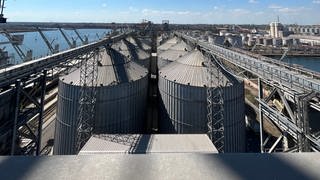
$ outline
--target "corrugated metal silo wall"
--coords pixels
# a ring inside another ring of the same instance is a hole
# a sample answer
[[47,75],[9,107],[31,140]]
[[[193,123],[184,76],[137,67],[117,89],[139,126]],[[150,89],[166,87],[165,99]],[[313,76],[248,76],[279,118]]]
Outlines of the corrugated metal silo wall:
[[245,115],[244,92],[244,85],[242,81],[241,83],[226,87],[223,89],[224,105],[224,124],[225,132],[224,130],[225,139],[224,152],[245,152]]
[[95,132],[98,133],[130,133],[128,134],[137,133],[143,133],[144,129],[146,106],[147,99],[148,77],[146,76],[143,78],[133,82],[121,84],[120,85],[104,87],[99,87],[98,90],[97,108],[95,126]]
[[[206,88],[189,86],[173,82],[161,77],[159,79],[159,90],[161,95],[162,101],[160,104],[160,120],[159,124],[160,132],[165,133],[177,133],[181,134],[192,133],[207,133],[207,111]],[[224,107],[225,141],[224,152],[245,152],[245,133],[244,110],[244,91],[243,82],[234,86],[224,88]]]
[[75,154],[76,139],[76,135],[77,131],[76,131],[78,120],[78,110],[79,104],[80,87],[64,83],[61,79],[59,82],[58,101],[56,116],[57,117],[55,126],[54,149],[54,155],[64,155]]
[[198,87],[194,87],[177,83],[160,77],[159,80],[159,89],[161,96],[163,104],[162,103],[160,113],[161,119],[159,124],[160,128],[160,131],[166,133],[202,133],[206,132],[206,111],[206,92],[204,88]]
[[[94,126],[94,131],[98,133],[143,133],[144,127],[147,97],[148,77],[146,76],[143,78],[133,82],[112,86],[98,87],[97,92],[96,112]],[[75,154],[76,132],[78,113],[78,103],[80,92],[80,87],[71,85],[60,81],[59,84],[59,94],[58,101],[57,118],[55,130],[55,137],[54,154],[58,155]]]

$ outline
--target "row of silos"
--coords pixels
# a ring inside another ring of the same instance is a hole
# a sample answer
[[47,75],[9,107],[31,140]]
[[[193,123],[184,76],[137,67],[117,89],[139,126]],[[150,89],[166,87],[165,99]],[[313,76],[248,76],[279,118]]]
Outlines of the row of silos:
[[[126,44],[114,44],[110,50],[100,49],[100,57],[98,65],[98,70],[97,87],[89,87],[96,88],[96,98],[95,119],[93,123],[93,129],[94,133],[144,133],[145,114],[148,83],[148,70],[134,62],[130,56],[127,57]],[[72,154],[76,153],[76,145],[79,105],[79,99],[81,87],[79,83],[80,81],[80,70],[78,69],[66,76],[60,77],[59,86],[58,105],[55,132],[55,137],[54,154]]]
[[[160,132],[169,133],[179,133],[183,134],[194,133],[208,133],[207,122],[207,81],[208,73],[206,65],[206,60],[203,54],[199,50],[195,50],[178,59],[170,64],[160,69],[159,74],[159,89],[162,102],[160,108],[161,119],[159,123],[160,128]],[[222,88],[222,93],[224,108],[223,114],[224,134],[224,152],[245,152],[245,133],[244,110],[244,86],[242,81],[229,81],[229,79],[224,76],[220,79],[224,85]],[[215,73],[217,73],[217,69],[215,69]]]
[[[132,55],[132,51],[127,42],[120,41],[112,46],[113,50],[109,51],[109,55],[104,49],[101,53],[103,57],[99,65],[96,112],[96,118],[94,128],[95,133],[143,133],[145,121],[146,101],[148,82],[147,69],[135,63],[135,59]],[[191,51],[190,47],[186,43],[175,37],[166,42],[171,45],[165,45],[158,48],[159,55],[171,49],[184,52],[172,59],[170,64],[161,67],[159,73],[159,89],[161,97],[159,103],[160,109],[159,132],[164,133],[178,133],[182,134],[191,133],[207,133],[207,89],[205,86],[207,83],[207,69],[204,56],[200,51],[196,50]],[[76,131],[78,113],[79,93],[81,88],[79,84],[80,71],[78,70],[68,75],[60,78],[59,87],[59,96],[56,127],[54,154],[71,154],[75,153]],[[225,143],[224,152],[244,152],[244,144],[245,140],[244,129],[244,94],[243,83],[239,81],[231,81],[227,78],[223,77],[223,88],[224,111]],[[133,39],[126,40],[135,46],[139,46]]]
[[191,47],[186,43],[184,41],[180,40],[176,37],[170,39],[160,46],[158,48],[158,67],[159,69],[165,66],[181,57],[185,55],[192,50],[192,47]]

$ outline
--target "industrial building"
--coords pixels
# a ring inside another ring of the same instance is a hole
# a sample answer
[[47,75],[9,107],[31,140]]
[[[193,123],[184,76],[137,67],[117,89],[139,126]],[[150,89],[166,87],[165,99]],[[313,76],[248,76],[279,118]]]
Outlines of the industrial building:
[[313,35],[319,35],[320,33],[320,28],[319,24],[317,27],[317,25],[311,26],[295,25],[289,25],[288,28],[289,31],[294,33],[295,34]]
[[283,37],[284,29],[283,25],[279,22],[273,22],[271,23],[270,24],[270,36],[273,38],[281,38]]

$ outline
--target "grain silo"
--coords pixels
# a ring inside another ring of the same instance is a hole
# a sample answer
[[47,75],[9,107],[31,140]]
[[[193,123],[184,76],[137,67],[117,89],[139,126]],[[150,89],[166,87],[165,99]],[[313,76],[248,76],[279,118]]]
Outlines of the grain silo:
[[[170,41],[162,46],[161,46],[157,49],[159,50],[158,59],[158,67],[159,69],[180,58],[185,55],[189,52],[191,51],[191,47],[183,41],[180,39],[177,41]],[[171,43],[169,42],[176,42],[175,44]],[[162,50],[160,49],[165,49],[167,50]],[[170,47],[167,49],[165,48]]]
[[174,37],[169,39],[162,44],[157,48],[158,54],[169,49],[171,47],[177,44],[179,40],[175,35]]
[[[161,115],[159,124],[160,128],[160,132],[167,133],[180,133],[184,134],[189,133],[205,133],[208,131],[207,124],[207,70],[204,56],[200,51],[196,50],[171,63],[159,70],[159,90],[162,98],[161,107]],[[223,76],[222,81],[224,85],[222,88],[224,103],[224,111],[223,113],[224,119],[223,123],[225,130],[224,129],[225,140],[224,152],[245,152],[245,132],[244,109],[244,87],[243,83],[234,78],[230,79]]]
[[133,61],[146,68],[149,68],[150,62],[150,53],[149,51],[144,49],[145,48],[143,44],[141,44],[141,42],[135,38],[130,37],[125,40],[118,43],[126,44],[125,45],[127,46],[126,51],[130,51],[129,52]]
[[[146,103],[147,97],[146,98],[148,82],[147,70],[134,62],[130,61],[129,58],[113,49],[107,51],[104,49],[100,51],[100,58],[98,65],[98,75],[96,91],[97,92],[96,113],[95,111],[94,133],[143,133],[145,127],[144,127]],[[73,154],[77,151],[75,150],[77,130],[76,132],[78,121],[78,106],[81,86],[79,85],[80,75],[80,70],[78,69],[68,75],[61,77],[59,83],[59,90],[57,114],[57,118],[55,130],[55,137],[54,154]]]

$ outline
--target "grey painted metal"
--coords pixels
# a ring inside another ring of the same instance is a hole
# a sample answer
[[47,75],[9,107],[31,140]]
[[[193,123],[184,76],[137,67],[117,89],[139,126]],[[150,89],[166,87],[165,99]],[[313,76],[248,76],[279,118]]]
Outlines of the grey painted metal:
[[[146,107],[148,80],[148,73],[146,69],[131,61],[118,52],[111,49],[108,53],[111,53],[112,59],[107,53],[105,50],[101,52],[102,56],[98,70],[98,78],[97,82],[98,86],[96,90],[97,94],[96,110],[93,133],[142,133],[144,129],[144,123]],[[79,85],[80,72],[78,70],[66,76],[60,78],[59,88],[58,106],[55,139],[54,154],[74,154],[75,152],[74,146],[75,144],[78,106],[78,102],[80,86]]]
[[0,69],[0,87],[5,86],[14,83],[17,79],[27,77],[33,74],[37,74],[46,68],[51,68],[72,59],[80,57],[84,54],[92,51],[96,48],[121,40],[133,32],[129,32],[115,36],[106,38],[93,43],[88,44],[83,46],[68,50],[52,55],[38,59],[29,61],[21,64],[9,67],[10,68]]
[[19,106],[18,106],[20,103],[20,95],[21,81],[19,80],[18,79],[15,86],[16,90],[15,89],[16,93],[16,104],[15,108],[14,121],[12,129],[12,140],[11,144],[12,142],[11,149],[11,155],[14,155],[15,153],[16,143],[17,127],[18,120],[19,114]]
[[[119,53],[120,52],[125,55],[130,57],[132,61],[133,61],[146,68],[148,68],[150,64],[150,53],[146,50],[144,50],[143,45],[137,42],[137,40],[131,37],[129,37],[124,40],[120,41],[112,46],[116,51],[120,47]],[[125,48],[123,49],[120,48]]]
[[177,37],[174,37],[168,40],[157,48],[159,52],[160,51],[165,51],[169,49],[171,47],[177,44],[179,40]]
[[[205,85],[207,85],[207,74],[206,67],[202,65],[205,61],[204,57],[199,54],[201,52],[195,51],[181,58],[160,70],[159,83],[159,90],[162,98],[161,109],[160,131],[167,133],[207,133],[207,93]],[[231,85],[225,77],[222,78],[225,85],[222,87],[224,103],[224,116],[225,138],[225,152],[245,152],[245,141],[244,102],[244,86],[242,81]]]
[[161,45],[158,49],[159,54],[158,57],[158,65],[159,69],[178,59],[187,54],[193,49],[183,41],[181,39],[177,39],[177,37],[176,37],[169,40],[165,43]]
[[1,156],[0,159],[1,168],[0,179],[48,180],[65,179],[76,180],[99,179],[137,180],[146,179],[158,180],[169,179],[179,180],[190,179],[207,180],[218,179],[229,180],[258,179],[264,180],[277,179],[288,179],[309,180],[320,179],[320,173],[319,169],[320,163],[320,153],[286,153],[264,154],[245,153],[241,154],[205,154],[193,153],[194,154],[177,153],[173,154],[126,155],[120,154],[94,155],[88,156],[54,156],[50,157],[44,156],[39,157],[21,156],[17,156],[9,157]]
[[47,71],[45,69],[43,72],[43,76],[42,74],[40,82],[41,86],[41,92],[39,105],[39,113],[38,132],[38,136],[36,150],[36,155],[39,156],[41,152],[42,133],[43,126],[43,122],[44,106],[45,102],[46,86]]
[[96,91],[98,71],[98,61],[101,60],[100,55],[100,49],[96,49],[96,50],[86,55],[84,59],[80,68],[80,85],[81,85],[79,101],[79,108],[78,121],[79,123],[77,127],[77,151],[79,151],[82,147],[92,135],[93,127],[93,123],[95,119],[96,95]]
[[[264,151],[264,144],[263,131],[264,123],[262,108],[262,106],[259,102],[259,114],[260,126],[259,124],[260,130],[260,150],[262,154]],[[258,97],[260,102],[263,98],[263,89],[262,82],[260,78],[258,78]]]
[[[291,121],[291,119],[280,113],[275,109],[271,107],[266,103],[263,100],[261,101],[258,100],[262,107],[263,114],[264,114],[269,118],[275,123],[277,124],[277,125],[281,130],[286,132],[295,139],[299,139],[298,138],[297,134],[302,134],[303,132],[303,130],[297,126],[294,122]],[[305,135],[307,139],[309,139],[311,143],[311,145],[317,149],[318,150],[320,150],[320,141],[316,137],[311,134],[309,135]]]
[[54,146],[54,154],[71,154],[76,152],[76,138],[78,121],[78,117],[79,107],[78,98],[75,98],[80,96],[80,88],[76,86],[71,85],[62,81],[59,81],[59,86],[57,110],[55,129]]
[[238,52],[215,45],[210,44],[205,42],[201,42],[194,38],[178,33],[176,33],[180,36],[194,43],[196,43],[208,51],[252,73],[265,80],[269,80],[276,83],[280,84],[290,90],[297,92],[304,92],[311,91],[320,92],[320,80],[315,78],[307,72],[295,71],[283,65],[271,63],[269,59],[263,58],[259,59],[248,55],[243,52]]
[[170,153],[207,153],[205,154],[214,153],[218,153],[217,149],[214,146],[206,134],[101,134],[97,135],[93,135],[81,150],[78,155],[110,154],[115,153],[131,154]]

